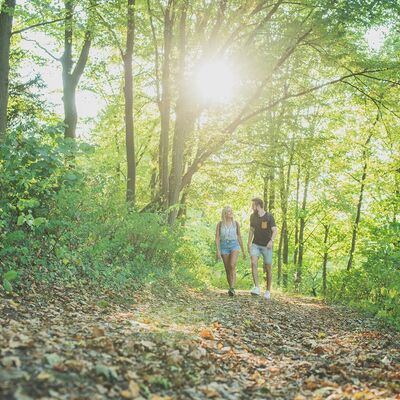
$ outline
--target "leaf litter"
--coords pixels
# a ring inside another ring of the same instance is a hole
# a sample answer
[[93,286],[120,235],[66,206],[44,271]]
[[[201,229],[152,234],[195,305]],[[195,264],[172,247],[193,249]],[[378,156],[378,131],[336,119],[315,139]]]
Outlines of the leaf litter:
[[400,334],[380,325],[379,321],[344,307],[329,306],[318,300],[278,294],[269,302],[243,292],[231,299],[224,292],[186,290],[160,298],[153,293],[136,294],[130,305],[120,302],[109,293],[106,308],[94,295],[69,288],[57,288],[50,293],[0,297],[0,398],[20,400],[41,399],[150,399],[154,400],[181,399],[293,399],[335,400],[400,399]]

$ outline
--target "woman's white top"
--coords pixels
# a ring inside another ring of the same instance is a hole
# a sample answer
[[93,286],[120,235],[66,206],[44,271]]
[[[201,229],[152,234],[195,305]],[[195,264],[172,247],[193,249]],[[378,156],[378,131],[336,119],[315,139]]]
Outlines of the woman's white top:
[[221,220],[220,225],[220,238],[222,241],[231,240],[237,240],[236,223],[234,221],[227,225],[226,225]]

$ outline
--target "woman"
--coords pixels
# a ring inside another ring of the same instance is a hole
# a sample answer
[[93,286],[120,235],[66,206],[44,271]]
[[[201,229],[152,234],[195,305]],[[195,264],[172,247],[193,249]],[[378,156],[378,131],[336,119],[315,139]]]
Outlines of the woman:
[[243,257],[245,260],[245,254],[239,226],[238,222],[234,221],[232,208],[229,206],[225,206],[222,211],[221,220],[216,227],[216,237],[217,259],[222,257],[226,271],[227,279],[229,285],[229,289],[228,293],[230,297],[235,295],[236,271],[236,265],[240,248],[242,251]]

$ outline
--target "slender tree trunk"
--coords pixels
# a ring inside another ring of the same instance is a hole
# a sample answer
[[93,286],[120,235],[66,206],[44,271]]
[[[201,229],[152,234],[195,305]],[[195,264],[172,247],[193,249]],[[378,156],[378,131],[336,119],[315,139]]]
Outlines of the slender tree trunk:
[[127,0],[127,25],[126,48],[123,60],[124,62],[124,86],[125,108],[125,127],[127,167],[127,182],[126,199],[130,207],[134,207],[135,203],[136,175],[136,163],[135,156],[134,133],[133,108],[133,70],[132,65],[133,57],[134,35],[135,24],[134,17],[134,12],[135,0]]
[[284,189],[282,207],[282,215],[284,230],[282,233],[283,235],[283,262],[287,268],[289,257],[289,241],[287,225],[287,220],[288,200],[290,187],[291,177],[291,170],[293,162],[294,154],[294,136],[291,141],[291,147],[290,152],[287,172],[286,177],[286,185],[284,181]]
[[172,43],[174,14],[173,9],[174,0],[169,0],[165,11],[164,28],[164,54],[162,67],[161,90],[160,112],[161,120],[161,128],[159,152],[159,165],[160,183],[161,201],[165,208],[168,202],[169,180],[169,140],[170,124],[171,102],[171,81],[170,70]]
[[301,207],[302,213],[300,218],[299,237],[299,246],[298,259],[297,268],[296,285],[298,289],[301,285],[302,279],[302,273],[304,249],[304,241],[305,219],[305,214],[307,202],[307,198],[308,190],[310,175],[309,171],[307,170],[305,178],[302,205],[302,209]]
[[395,199],[397,199],[397,202],[395,202],[394,206],[392,222],[395,223],[397,222],[397,215],[399,215],[400,207],[400,168],[399,168],[394,171],[395,192]]
[[348,262],[347,266],[347,270],[351,269],[353,262],[354,254],[356,246],[357,235],[358,231],[361,214],[361,211],[365,186],[366,176],[367,178],[368,158],[368,145],[372,136],[372,132],[368,137],[364,145],[363,154],[362,156],[364,161],[359,196],[357,207],[356,217],[353,226],[352,235],[352,239]]
[[[290,186],[291,169],[293,161],[294,153],[294,139],[292,138],[287,170],[286,175],[286,181],[285,179],[284,168],[283,163],[281,163],[280,174],[280,194],[281,206],[282,224],[280,236],[280,245],[282,256],[282,260],[283,268],[278,266],[278,286],[281,280],[282,270],[284,275],[287,275],[288,268],[289,248],[289,242],[287,222],[288,199]],[[287,280],[285,277],[285,283]]]
[[285,203],[285,186],[284,171],[283,160],[281,160],[279,171],[279,185],[280,199],[282,218],[282,224],[280,232],[279,246],[278,251],[278,286],[280,286],[282,277],[282,257],[284,250],[284,238],[286,230],[286,226]]
[[[269,198],[268,211],[272,214],[275,208],[275,185],[276,187],[275,180],[275,171],[274,167],[271,167],[269,178],[270,186],[269,194]],[[275,163],[275,155],[272,160],[271,159],[272,163]]]
[[181,194],[180,206],[177,218],[186,217],[187,209],[186,202],[188,193],[188,189],[184,189],[182,195]]
[[176,119],[173,142],[171,174],[170,173],[168,202],[171,209],[168,220],[170,224],[174,223],[178,214],[178,207],[173,207],[179,204],[179,199],[182,188],[182,181],[184,169],[184,157],[186,140],[190,132],[194,129],[195,117],[195,111],[192,102],[190,87],[185,78],[186,50],[186,23],[188,2],[183,2],[180,21],[179,48],[179,66],[178,81],[180,82],[179,95],[176,107]]
[[78,118],[76,104],[76,90],[87,62],[91,45],[91,39],[92,35],[91,28],[92,18],[91,11],[89,11],[89,22],[85,34],[85,38],[83,46],[81,50],[79,58],[73,70],[73,58],[72,54],[73,40],[73,13],[75,5],[74,0],[64,0],[65,8],[64,44],[64,52],[61,58],[62,69],[63,91],[64,119],[65,128],[64,133],[65,138],[69,138],[75,140],[76,136],[76,128]]
[[296,197],[295,218],[295,226],[294,245],[293,264],[296,265],[297,263],[298,252],[299,232],[299,220],[298,216],[299,206],[300,181],[300,164],[299,164],[297,169],[296,190]]
[[7,117],[8,97],[10,58],[10,45],[14,11],[16,4],[16,0],[7,0],[1,1],[0,22],[0,142],[5,135],[7,125]]
[[269,183],[269,178],[267,174],[264,177],[264,188],[263,195],[264,207],[267,211],[268,208],[269,200],[268,201]]
[[283,242],[283,238],[282,231],[279,238],[278,253],[277,251],[278,270],[278,286],[282,285],[281,284],[282,276],[282,254]]
[[326,294],[327,284],[327,272],[328,252],[328,242],[330,226],[329,224],[325,224],[324,227],[324,244],[323,263],[322,268],[323,288],[323,292],[324,296]]

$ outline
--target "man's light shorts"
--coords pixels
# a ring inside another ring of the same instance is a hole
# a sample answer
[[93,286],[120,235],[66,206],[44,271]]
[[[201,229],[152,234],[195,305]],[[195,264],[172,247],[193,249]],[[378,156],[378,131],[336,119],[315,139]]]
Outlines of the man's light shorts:
[[250,251],[250,255],[252,256],[259,257],[263,257],[264,264],[272,265],[272,254],[273,253],[272,249],[273,248],[269,249],[265,246],[261,246],[253,243],[251,246]]

